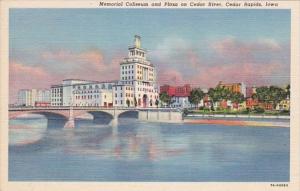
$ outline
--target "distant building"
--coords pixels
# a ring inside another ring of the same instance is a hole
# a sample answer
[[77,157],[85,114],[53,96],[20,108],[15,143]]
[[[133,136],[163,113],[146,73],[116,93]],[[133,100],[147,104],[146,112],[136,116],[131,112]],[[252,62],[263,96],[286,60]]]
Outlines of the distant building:
[[39,106],[39,103],[45,103],[42,105],[49,105],[50,103],[50,91],[45,89],[22,89],[18,91],[17,105],[22,106]]
[[282,111],[286,110],[284,111],[289,111],[290,109],[290,100],[289,99],[285,99],[281,101],[279,101],[281,102],[277,104],[276,109],[277,110]]
[[246,87],[246,97],[248,98],[252,97],[253,94],[256,94],[256,87]]
[[192,90],[190,85],[188,84],[183,85],[185,86],[174,86],[166,85],[160,86],[160,93],[164,92],[166,93],[171,97],[175,96],[176,97],[189,97],[190,95],[191,90]]
[[221,81],[220,81],[218,85],[218,86],[223,87],[226,89],[230,90],[232,92],[240,93],[244,95],[245,98],[246,95],[246,88],[245,84],[241,82],[242,83],[228,83],[226,84]]
[[191,103],[190,103],[188,98],[190,95],[191,90],[192,90],[190,85],[188,84],[183,85],[185,86],[176,86],[164,85],[160,87],[160,93],[164,92],[168,94],[171,98],[171,107],[180,107],[184,108],[191,107]]
[[258,106],[259,103],[257,99],[254,99],[250,97],[246,99],[246,108],[253,109]]

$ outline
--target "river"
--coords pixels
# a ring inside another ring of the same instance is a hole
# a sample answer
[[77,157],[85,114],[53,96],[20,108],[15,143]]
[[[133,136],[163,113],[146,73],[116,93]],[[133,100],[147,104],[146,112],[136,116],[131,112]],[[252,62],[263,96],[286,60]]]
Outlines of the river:
[[114,127],[108,126],[109,120],[105,119],[95,121],[87,119],[76,120],[76,127],[72,129],[57,128],[61,122],[52,120],[50,127],[45,118],[26,118],[11,120],[9,134],[9,181],[111,181],[182,182],[250,182],[255,181],[282,182],[289,181],[289,136],[289,128],[275,127],[227,126],[222,125],[149,123],[138,121],[134,116],[128,115],[119,119],[118,126]]

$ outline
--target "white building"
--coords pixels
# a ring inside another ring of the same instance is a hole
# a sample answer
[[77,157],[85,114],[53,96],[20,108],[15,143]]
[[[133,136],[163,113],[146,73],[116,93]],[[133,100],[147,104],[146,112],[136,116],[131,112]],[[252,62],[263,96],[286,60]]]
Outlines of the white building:
[[113,91],[112,89],[115,82],[91,82],[93,83],[81,84],[73,85],[73,106],[91,106],[100,107],[98,106],[105,107],[112,107],[113,105]]
[[130,47],[129,50],[128,57],[123,60],[120,64],[120,81],[108,82],[102,82],[73,79],[64,79],[62,84],[51,86],[51,106],[102,106],[106,107],[117,106],[125,107],[129,106],[146,107],[155,107],[155,103],[159,98],[156,82],[156,75],[155,68],[146,58],[146,50],[141,48],[141,38],[136,35],[135,37],[134,46]]
[[50,91],[45,89],[20,89],[18,93],[18,98],[17,105],[22,106],[35,106],[40,103],[46,103],[46,104],[50,103]]
[[134,46],[128,48],[128,57],[123,60],[120,64],[120,82],[114,86],[113,90],[114,102],[114,106],[128,106],[128,102],[131,106],[144,107],[155,107],[155,103],[159,98],[158,93],[158,89],[156,83],[156,73],[154,65],[149,62],[146,57],[147,53],[141,46],[141,40],[140,36],[135,35]]
[[189,98],[187,97],[173,96],[171,99],[171,105],[170,105],[171,107],[182,108],[188,108],[192,107],[192,105],[189,101]]
[[64,82],[59,85],[55,85],[51,86],[51,106],[103,106],[107,107],[108,106],[112,106],[113,103],[112,98],[112,87],[117,82],[101,82],[84,80],[74,79],[67,79],[62,81]]

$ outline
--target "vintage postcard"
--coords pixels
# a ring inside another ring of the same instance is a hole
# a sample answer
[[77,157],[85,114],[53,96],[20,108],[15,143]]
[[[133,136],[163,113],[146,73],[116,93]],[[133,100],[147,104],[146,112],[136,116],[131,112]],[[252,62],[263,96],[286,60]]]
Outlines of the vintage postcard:
[[280,190],[295,191],[300,189],[299,178],[299,101],[300,96],[299,37],[299,1],[208,1],[204,0],[172,1],[130,1],[122,0],[70,1],[1,1],[1,66],[1,126],[1,170],[0,191],[57,190],[262,190]]

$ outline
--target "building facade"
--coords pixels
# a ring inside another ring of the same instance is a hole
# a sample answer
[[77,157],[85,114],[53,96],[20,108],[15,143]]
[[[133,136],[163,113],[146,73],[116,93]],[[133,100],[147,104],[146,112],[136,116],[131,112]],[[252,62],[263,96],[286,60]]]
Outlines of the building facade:
[[62,84],[56,85],[51,86],[51,106],[96,106],[111,107],[113,103],[112,98],[112,88],[115,82],[101,82],[84,80],[74,79],[67,79],[63,80]]
[[155,66],[147,60],[147,52],[141,46],[141,38],[136,35],[134,39],[134,46],[128,48],[128,57],[124,58],[120,65],[120,80],[111,82],[102,82],[74,79],[69,79],[63,80],[62,84],[51,86],[51,106],[84,106],[109,107],[113,106],[126,107],[155,107],[155,104],[159,97],[156,81],[156,75]]
[[44,89],[22,89],[18,91],[17,105],[22,106],[32,106],[30,107],[39,106],[49,106],[50,104],[50,90]]
[[134,42],[133,46],[129,47],[128,52],[128,57],[123,59],[123,60],[120,64],[120,81],[114,86],[113,91],[114,106],[124,106],[147,107],[155,107],[155,103],[159,98],[158,94],[158,90],[156,82],[156,75],[155,66],[147,60],[147,51],[141,47],[141,37],[136,35],[135,34]]
[[230,91],[236,93],[240,93],[244,95],[245,98],[246,96],[246,86],[243,82],[239,83],[223,83],[221,80],[218,85],[220,87],[222,87],[229,90]]
[[170,106],[172,107],[176,107],[187,108],[192,107],[191,103],[189,102],[189,98],[191,90],[192,90],[190,85],[188,84],[186,84],[182,86],[174,86],[166,85],[160,86],[160,91],[161,93],[165,92],[167,94],[171,97],[171,102]]

